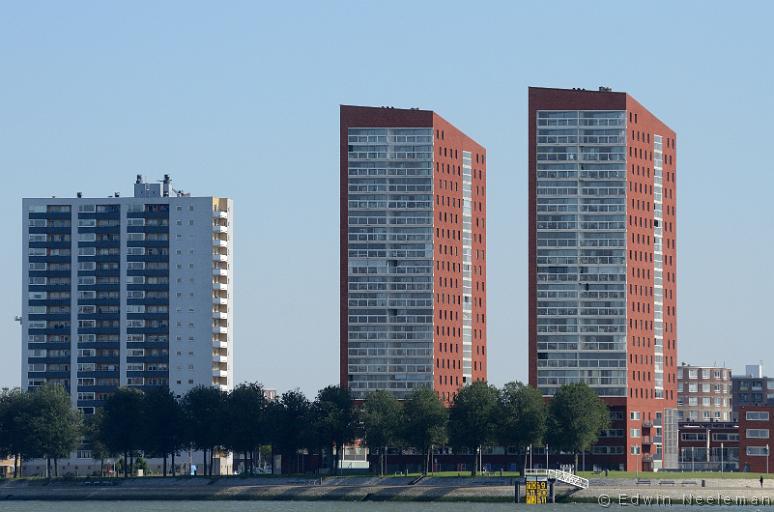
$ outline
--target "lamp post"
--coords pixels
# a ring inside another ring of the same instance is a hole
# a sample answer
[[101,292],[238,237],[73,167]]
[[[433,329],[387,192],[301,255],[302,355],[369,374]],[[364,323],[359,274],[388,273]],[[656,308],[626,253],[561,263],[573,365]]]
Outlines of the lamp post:
[[546,458],[546,470],[550,469],[549,468],[549,446],[547,442],[545,446],[546,454],[545,452]]
[[720,470],[721,474],[723,473],[724,469],[724,461],[723,463],[724,457],[724,443],[721,442],[720,447],[720,462],[721,462],[720,466]]

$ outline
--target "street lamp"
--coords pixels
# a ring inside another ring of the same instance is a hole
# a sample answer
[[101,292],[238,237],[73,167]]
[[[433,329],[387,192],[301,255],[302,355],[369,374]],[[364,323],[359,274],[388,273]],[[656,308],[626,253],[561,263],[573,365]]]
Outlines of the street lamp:
[[722,474],[724,470],[723,465],[724,467],[723,457],[724,459],[724,443],[721,442],[720,447],[720,470],[721,474]]
[[550,469],[549,468],[549,454],[548,449],[549,451],[549,446],[547,442],[545,446],[546,454],[545,452],[546,458],[546,470]]

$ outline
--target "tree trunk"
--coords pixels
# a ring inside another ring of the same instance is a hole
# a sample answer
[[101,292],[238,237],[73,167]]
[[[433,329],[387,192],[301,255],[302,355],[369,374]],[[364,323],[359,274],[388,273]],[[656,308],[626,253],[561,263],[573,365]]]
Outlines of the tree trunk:
[[167,476],[167,454],[163,454],[162,476],[165,477]]
[[203,473],[206,477],[207,474],[207,448],[203,449]]
[[473,464],[471,472],[471,476],[476,476],[477,470],[478,458],[478,454],[477,450],[473,450]]
[[578,454],[577,450],[574,454],[574,466],[573,470],[575,474],[576,473],[578,472]]
[[51,477],[51,461],[50,457],[47,457],[46,460],[46,477],[47,479]]
[[213,445],[210,449],[210,461],[209,472],[210,470],[209,476],[212,476],[214,471],[213,472],[214,456],[214,451],[215,447]]
[[14,454],[14,478],[17,478],[18,476],[19,456],[18,452],[17,454]]
[[171,474],[173,478],[176,477],[176,467],[175,458],[176,454],[174,450],[173,450],[171,454],[171,466],[172,464],[171,470]]
[[54,476],[56,477],[60,476],[58,474],[58,457],[54,457]]
[[123,468],[124,472],[124,477],[128,479],[128,470],[129,458],[128,451],[125,451],[124,454]]

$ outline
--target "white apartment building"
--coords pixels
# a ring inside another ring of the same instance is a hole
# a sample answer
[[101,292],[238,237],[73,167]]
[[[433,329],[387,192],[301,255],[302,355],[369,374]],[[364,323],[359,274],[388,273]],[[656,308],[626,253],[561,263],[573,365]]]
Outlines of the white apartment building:
[[144,388],[167,385],[178,396],[199,385],[214,386],[227,390],[233,386],[233,266],[233,203],[229,198],[197,197],[172,189],[169,175],[161,182],[147,183],[138,174],[133,197],[111,197],[33,198],[23,199],[22,386],[27,390],[46,382],[61,383],[70,393],[73,405],[89,415],[119,386]]

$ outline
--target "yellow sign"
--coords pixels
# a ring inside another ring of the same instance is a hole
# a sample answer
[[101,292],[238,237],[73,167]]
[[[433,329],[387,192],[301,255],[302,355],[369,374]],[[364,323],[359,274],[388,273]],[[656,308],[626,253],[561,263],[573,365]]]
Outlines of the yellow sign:
[[530,480],[525,481],[526,499],[526,504],[544,504],[548,503],[548,484],[547,480]]

